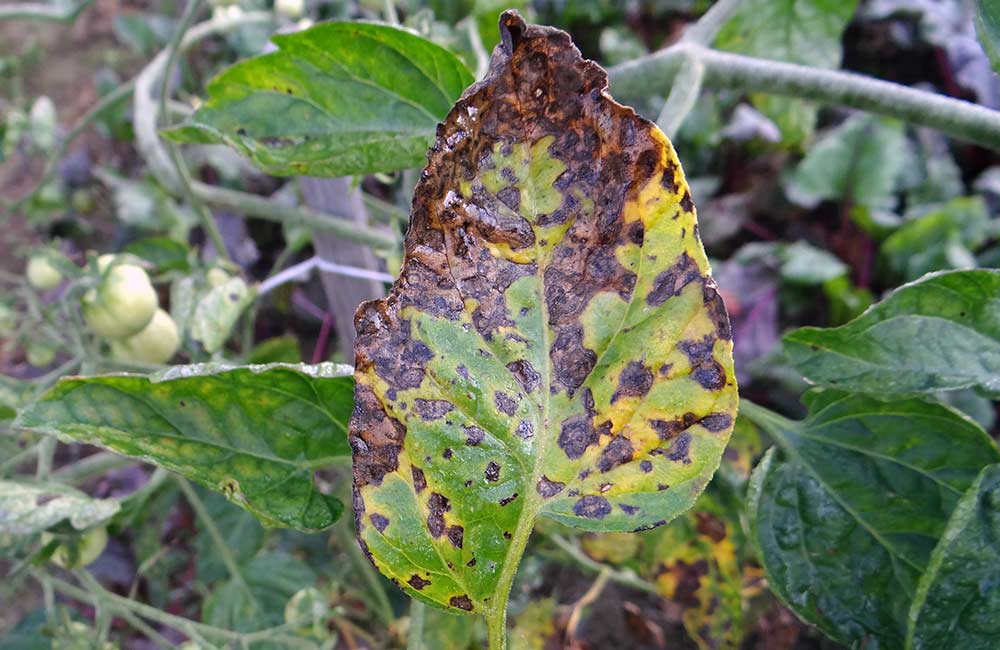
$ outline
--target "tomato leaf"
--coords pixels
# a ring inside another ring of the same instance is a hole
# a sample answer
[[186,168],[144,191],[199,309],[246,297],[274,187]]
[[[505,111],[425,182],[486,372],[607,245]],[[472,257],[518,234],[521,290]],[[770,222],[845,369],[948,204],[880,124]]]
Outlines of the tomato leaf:
[[784,345],[790,360],[808,380],[820,385],[890,397],[975,387],[994,393],[1000,391],[1000,292],[1000,270],[973,270],[936,273],[901,287],[855,320],[836,328],[801,328],[785,335]]
[[0,534],[20,536],[39,533],[65,520],[76,530],[84,530],[109,519],[121,508],[115,499],[95,499],[71,487],[57,484],[1,480],[0,485]]
[[270,526],[291,527],[307,531],[321,530],[333,524],[344,509],[341,501],[319,492],[313,482],[313,472],[348,454],[346,426],[352,407],[350,370],[333,364],[248,366],[242,367],[203,364],[176,367],[150,376],[126,374],[63,378],[38,402],[21,411],[13,426],[59,437],[64,440],[94,444],[162,466],[220,492]]
[[977,480],[958,504],[921,580],[909,614],[907,649],[930,650],[940,648],[961,648],[965,650],[990,650],[1000,646],[1000,566],[997,561],[1000,556],[1000,465],[991,465],[983,470]]
[[773,591],[801,617],[845,645],[902,647],[907,614],[919,580],[955,506],[984,466],[998,461],[1000,453],[985,432],[971,420],[946,407],[914,399],[886,403],[869,397],[826,390],[807,393],[805,401],[810,413],[807,419],[793,422],[745,401],[741,411],[778,442],[782,455],[772,448],[753,473],[750,484],[749,508],[753,540]]
[[694,206],[673,147],[660,130],[606,95],[606,72],[580,56],[566,32],[525,24],[515,12],[501,16],[501,38],[485,80],[469,89],[447,117],[416,190],[402,271],[388,298],[363,304],[357,315],[356,407],[351,427],[358,536],[378,568],[418,599],[457,610],[494,614],[503,610],[513,575],[536,518],[541,515],[592,531],[628,531],[661,525],[689,508],[715,472],[733,425],[737,403],[730,325],[698,236]]
[[449,51],[409,31],[386,25],[361,22],[328,22],[298,33],[271,37],[280,50],[233,65],[207,85],[209,97],[188,122],[164,133],[178,142],[229,144],[270,174],[281,175],[340,176],[418,167],[425,159],[426,150],[433,140],[435,126],[473,77],[463,63]]

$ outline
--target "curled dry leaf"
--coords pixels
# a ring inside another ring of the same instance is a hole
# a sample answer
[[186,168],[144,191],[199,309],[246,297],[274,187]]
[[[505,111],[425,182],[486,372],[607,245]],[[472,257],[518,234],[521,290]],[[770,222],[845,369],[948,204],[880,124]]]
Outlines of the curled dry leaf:
[[671,144],[654,125],[608,97],[606,72],[580,55],[565,32],[526,24],[514,11],[501,16],[501,37],[485,79],[467,90],[441,126],[415,194],[401,275],[386,299],[362,304],[356,318],[356,405],[350,429],[354,457],[355,509],[360,541],[379,569],[415,597],[440,606],[490,615],[502,612],[522,552],[538,515],[594,531],[633,531],[661,525],[689,508],[716,470],[733,425],[737,402],[729,321],[699,239],[693,201]]

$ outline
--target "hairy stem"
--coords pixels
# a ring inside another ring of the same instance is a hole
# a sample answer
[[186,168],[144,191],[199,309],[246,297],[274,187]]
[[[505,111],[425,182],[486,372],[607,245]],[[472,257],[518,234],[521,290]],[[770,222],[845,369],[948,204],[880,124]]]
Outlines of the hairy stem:
[[16,3],[0,7],[0,20],[15,19],[45,20],[63,22],[71,22],[91,4],[94,0],[82,0],[75,5],[64,9],[56,4],[38,2]]
[[426,605],[415,599],[411,601],[410,612],[410,619],[408,637],[407,650],[426,650],[423,641],[423,634],[426,612]]
[[693,56],[705,67],[705,84],[752,92],[762,92],[805,99],[827,104],[847,106],[890,116],[914,123],[936,128],[952,137],[1000,150],[1000,112],[968,102],[849,72],[822,69],[716,51],[688,41],[682,41],[674,46],[614,67],[609,70],[612,89],[617,95],[627,98],[642,97],[670,85],[685,60]]

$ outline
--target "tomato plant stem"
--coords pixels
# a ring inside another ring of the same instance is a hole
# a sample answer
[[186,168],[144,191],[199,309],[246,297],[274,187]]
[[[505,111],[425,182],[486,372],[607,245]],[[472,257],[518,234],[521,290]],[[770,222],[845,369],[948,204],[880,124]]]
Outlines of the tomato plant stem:
[[952,137],[1000,150],[1000,112],[968,102],[853,73],[774,61],[713,50],[686,39],[670,47],[608,69],[611,90],[622,99],[642,97],[671,86],[685,61],[693,57],[704,66],[706,85],[801,98],[826,104],[852,107],[939,129]]

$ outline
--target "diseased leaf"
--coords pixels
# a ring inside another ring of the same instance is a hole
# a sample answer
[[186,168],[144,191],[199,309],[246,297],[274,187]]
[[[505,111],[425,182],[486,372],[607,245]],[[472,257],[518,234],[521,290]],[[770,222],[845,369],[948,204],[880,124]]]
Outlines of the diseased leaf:
[[793,422],[745,401],[740,414],[750,417],[778,442],[781,452],[771,449],[751,476],[749,499],[751,535],[772,590],[801,617],[841,643],[863,647],[898,648],[903,645],[907,614],[922,573],[953,509],[983,467],[1000,459],[996,446],[977,424],[947,407],[918,400],[882,402],[872,398],[827,390],[806,393],[809,418]]
[[39,533],[67,519],[75,530],[84,530],[109,519],[119,510],[119,503],[112,499],[95,499],[71,487],[52,483],[36,483],[1,480],[0,485],[0,535],[5,534],[21,536]]
[[342,176],[418,167],[425,159],[426,150],[433,141],[436,126],[465,87],[474,80],[463,63],[449,51],[413,33],[392,26],[361,22],[328,22],[294,34],[272,36],[280,50],[233,65],[207,85],[209,97],[185,125],[166,131],[166,135],[179,142],[226,143],[241,152],[270,174],[281,175]]
[[741,645],[745,631],[744,614],[744,585],[755,570],[743,565],[741,548],[743,540],[738,520],[734,520],[737,512],[721,507],[706,493],[699,501],[694,510],[665,527],[653,546],[654,565],[651,577],[663,595],[681,609],[683,625],[698,647],[704,650],[737,650]]
[[70,440],[98,445],[170,469],[219,492],[269,525],[312,531],[327,528],[342,514],[343,503],[318,491],[313,482],[313,472],[348,454],[346,426],[352,408],[350,368],[333,364],[305,365],[230,366],[202,364],[176,367],[148,376],[123,374],[61,380],[40,401],[21,412],[13,426]]
[[469,89],[447,117],[416,192],[401,274],[387,299],[363,304],[357,315],[356,410],[351,422],[358,536],[378,568],[416,598],[441,606],[480,613],[501,611],[522,551],[539,514],[592,531],[628,531],[661,525],[689,508],[714,473],[732,428],[737,402],[729,322],[700,243],[691,196],[670,142],[656,127],[606,95],[606,73],[582,58],[565,32],[525,24],[515,12],[501,17],[501,38],[485,81]]
[[984,470],[957,506],[920,582],[909,615],[907,650],[936,650],[942,648],[960,648],[964,650],[992,650],[1000,646],[1000,512],[1000,465],[992,465]]
[[937,391],[976,387],[993,392],[1000,391],[1000,270],[978,269],[937,273],[901,287],[853,321],[837,328],[801,328],[786,335],[783,343],[790,360],[808,380],[820,385],[884,396],[909,396]]
[[243,310],[253,302],[254,293],[241,278],[235,277],[222,284],[211,288],[200,298],[194,308],[190,322],[190,334],[192,339],[203,347],[206,352],[211,353],[218,351],[224,345]]
[[[841,59],[841,37],[857,6],[857,0],[745,0],[721,29],[715,42],[716,48],[758,57],[833,69],[839,67]],[[803,101],[764,95],[753,97],[754,104],[779,126],[786,142],[797,144],[807,139],[812,133],[816,119],[817,105]]]

